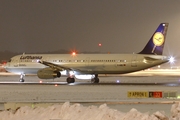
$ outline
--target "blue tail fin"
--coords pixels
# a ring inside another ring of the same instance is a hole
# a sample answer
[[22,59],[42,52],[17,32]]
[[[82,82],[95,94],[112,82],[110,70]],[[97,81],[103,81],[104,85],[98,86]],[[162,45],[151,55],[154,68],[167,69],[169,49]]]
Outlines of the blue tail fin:
[[156,29],[155,33],[154,33],[149,41],[144,48],[139,54],[149,54],[162,55],[165,41],[167,31],[168,27],[168,23],[161,23],[157,29]]

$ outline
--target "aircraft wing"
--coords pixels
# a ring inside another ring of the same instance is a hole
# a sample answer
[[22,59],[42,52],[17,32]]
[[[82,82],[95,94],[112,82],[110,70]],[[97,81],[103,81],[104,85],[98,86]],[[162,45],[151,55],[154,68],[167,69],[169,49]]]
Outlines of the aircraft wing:
[[55,64],[50,62],[44,61],[37,61],[40,63],[44,65],[48,66],[54,70],[60,71],[67,70],[73,70],[75,69],[71,68],[60,65]]

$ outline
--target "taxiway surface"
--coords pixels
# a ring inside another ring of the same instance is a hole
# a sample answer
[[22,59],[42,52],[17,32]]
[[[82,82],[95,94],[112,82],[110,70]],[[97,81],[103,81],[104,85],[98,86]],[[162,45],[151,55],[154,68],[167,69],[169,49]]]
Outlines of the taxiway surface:
[[103,103],[107,103],[111,107],[125,112],[129,111],[133,107],[137,109],[142,112],[150,111],[152,113],[156,111],[164,111],[169,113],[171,105],[175,102],[180,101],[179,99],[175,98],[129,98],[128,95],[128,91],[177,91],[177,97],[180,93],[179,77],[167,77],[163,76],[154,77],[156,76],[146,77],[104,77],[100,78],[101,80],[100,84],[91,84],[90,81],[77,81],[77,83],[71,84],[66,84],[65,80],[66,78],[57,79],[53,80],[43,80],[42,83],[39,83],[39,79],[35,76],[26,76],[26,80],[25,83],[18,83],[19,76],[0,76],[0,103],[16,102],[20,102],[41,103],[63,103],[69,101],[75,103],[81,103],[85,105],[99,105]]

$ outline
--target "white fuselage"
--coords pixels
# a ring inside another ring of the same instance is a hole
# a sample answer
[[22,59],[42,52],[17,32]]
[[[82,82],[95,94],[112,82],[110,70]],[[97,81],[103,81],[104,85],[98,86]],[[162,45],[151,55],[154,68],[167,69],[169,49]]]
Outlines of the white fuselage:
[[[54,64],[64,66],[68,68],[72,68],[73,71],[77,71],[74,73],[79,74],[120,74],[133,72],[145,69],[159,65],[168,61],[167,57],[166,56],[156,55],[133,54],[79,54],[72,56],[74,55],[68,54],[26,54],[24,58],[23,55],[18,55],[14,57],[9,61],[5,67],[6,70],[13,73],[22,74],[37,74],[37,71],[43,68],[48,67],[38,62],[39,61],[45,61],[50,62]],[[36,57],[31,57],[34,56]]]

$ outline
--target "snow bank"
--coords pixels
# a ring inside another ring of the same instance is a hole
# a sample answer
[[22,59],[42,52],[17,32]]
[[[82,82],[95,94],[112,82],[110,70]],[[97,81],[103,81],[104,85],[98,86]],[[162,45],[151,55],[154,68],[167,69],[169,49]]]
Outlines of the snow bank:
[[0,112],[0,120],[179,120],[180,118],[180,103],[173,104],[171,110],[171,116],[168,118],[165,114],[165,113],[158,111],[149,116],[149,113],[142,113],[133,108],[129,111],[130,112],[125,113],[112,109],[111,109],[105,104],[100,105],[99,107],[95,106],[91,106],[87,107],[83,106],[80,104],[75,104],[71,105],[69,104],[71,103],[67,102],[62,105],[56,105],[50,106],[46,108],[40,107],[33,108],[25,106],[20,108],[15,111],[4,111]]

